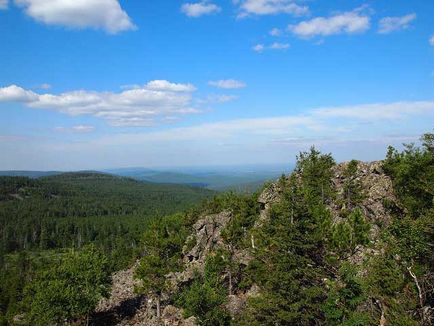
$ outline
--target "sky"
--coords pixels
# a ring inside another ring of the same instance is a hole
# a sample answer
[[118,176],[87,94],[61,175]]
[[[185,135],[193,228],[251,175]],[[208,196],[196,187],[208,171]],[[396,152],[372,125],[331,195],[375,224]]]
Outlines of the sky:
[[384,157],[387,146],[417,141],[421,134],[434,131],[434,0],[366,0],[227,0],[223,1],[165,0],[0,0],[0,170],[71,170],[128,167],[166,167],[293,163],[297,154],[313,145],[325,152],[332,152],[337,160],[376,160]]

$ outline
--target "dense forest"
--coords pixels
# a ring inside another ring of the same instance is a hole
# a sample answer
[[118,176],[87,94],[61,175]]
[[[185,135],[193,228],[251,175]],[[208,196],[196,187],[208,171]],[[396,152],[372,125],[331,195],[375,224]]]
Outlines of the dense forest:
[[[34,180],[20,178],[2,179],[2,235],[3,253],[2,258],[1,294],[2,324],[43,325],[73,323],[92,323],[92,311],[100,299],[110,296],[110,273],[139,259],[134,274],[140,285],[135,288],[137,295],[146,295],[147,305],[140,324],[153,325],[167,324],[166,308],[179,309],[184,319],[204,326],[247,325],[277,325],[404,326],[431,325],[434,319],[434,133],[421,137],[420,147],[410,143],[401,151],[389,146],[385,159],[372,165],[356,161],[337,164],[331,154],[324,154],[314,148],[299,154],[294,172],[252,195],[229,193],[220,194],[192,208],[187,205],[214,194],[197,189],[180,187],[175,195],[162,185],[151,185],[99,175],[65,175]],[[154,187],[150,194],[140,194],[141,187]],[[376,184],[377,180],[390,181],[390,190],[387,184]],[[244,302],[234,309],[234,299]],[[381,217],[373,207],[385,212]],[[365,181],[372,177],[369,190]],[[263,202],[264,194],[273,199]]]
[[[379,198],[390,219],[367,219],[364,203],[371,201],[359,176],[361,162],[353,161],[338,167],[330,154],[322,154],[314,148],[297,156],[296,170],[288,177],[282,176],[275,186],[279,189],[279,199],[270,208],[267,219],[261,221],[258,197],[227,195],[218,197],[209,206],[205,214],[230,211],[232,217],[221,233],[224,242],[205,254],[204,264],[188,262],[198,249],[209,250],[207,245],[200,247],[203,236],[191,220],[175,216],[160,220],[148,229],[144,237],[145,254],[136,270],[137,277],[143,281],[142,292],[154,298],[157,320],[161,319],[160,303],[181,308],[185,318],[194,316],[194,321],[201,325],[339,325],[351,326],[376,325],[386,326],[432,325],[434,318],[434,134],[427,134],[422,137],[420,147],[410,144],[400,151],[390,147],[385,160],[369,173],[381,175],[392,181],[391,198]],[[230,304],[248,297],[243,309],[233,311]],[[181,273],[175,288],[170,272]],[[188,266],[197,268],[194,278],[188,278]],[[341,183],[340,193],[336,192],[336,172]],[[250,258],[244,263],[241,253]],[[218,218],[225,219],[225,213]]]
[[99,173],[85,172],[83,173],[68,173],[36,179],[24,177],[0,177],[0,324],[15,315],[19,304],[23,303],[23,290],[28,282],[41,267],[49,265],[71,249],[79,249],[91,243],[107,256],[111,270],[115,270],[125,267],[133,261],[139,252],[140,238],[150,219],[158,218],[168,214],[184,210],[213,195],[213,191],[185,186],[146,183]]

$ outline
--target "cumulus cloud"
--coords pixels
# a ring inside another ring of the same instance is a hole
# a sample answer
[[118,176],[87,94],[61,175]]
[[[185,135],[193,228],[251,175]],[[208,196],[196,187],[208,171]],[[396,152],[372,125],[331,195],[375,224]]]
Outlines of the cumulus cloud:
[[238,96],[233,95],[219,94],[220,95],[214,94],[210,94],[212,95],[208,95],[205,99],[200,99],[197,101],[201,104],[216,104],[220,103],[220,104],[234,101],[238,99]]
[[308,6],[299,5],[293,0],[243,0],[241,1],[235,1],[239,4],[240,12],[239,17],[243,17],[251,15],[269,15],[282,14],[303,15],[309,13],[309,9]]
[[113,34],[123,31],[135,29],[135,26],[129,16],[121,7],[118,0],[77,0],[73,1],[69,0],[14,0],[18,6],[22,7],[25,13],[37,21],[50,25],[55,25],[81,29],[88,28],[101,29]]
[[154,124],[168,116],[193,114],[201,111],[192,106],[192,93],[195,89],[194,85],[173,83],[163,80],[155,80],[143,85],[117,93],[111,92],[98,92],[82,90],[72,91],[59,94],[39,94],[15,85],[0,88],[0,102],[20,102],[31,108],[48,109],[74,116],[89,115],[101,118],[114,126],[148,126]]
[[26,90],[22,88],[15,85],[11,85],[3,88],[0,88],[0,101],[11,102],[32,102],[38,99],[38,95],[30,90]]
[[0,10],[4,10],[8,8],[8,0],[0,0]]
[[152,81],[151,81],[146,84],[146,88],[157,91],[162,91],[181,92],[191,92],[196,90],[195,86],[191,84],[172,83],[166,80],[154,80]]
[[181,11],[185,14],[190,17],[199,17],[205,15],[207,15],[220,12],[221,8],[218,6],[214,4],[207,1],[201,1],[203,2],[191,3],[186,3],[181,6]]
[[55,128],[54,127],[55,131],[61,132],[80,133],[87,133],[91,132],[95,130],[95,127],[90,125],[76,125],[74,126],[70,127],[66,127],[60,126]]
[[245,88],[246,86],[247,85],[243,82],[238,80],[232,79],[225,79],[227,80],[222,80],[210,81],[207,83],[211,86],[224,89],[236,89]]
[[291,46],[287,43],[283,43],[275,42],[271,44],[269,48],[275,50],[284,50],[289,48]]
[[434,46],[434,34],[429,40],[430,45]]
[[290,48],[290,44],[286,43],[283,43],[275,42],[269,45],[259,44],[258,44],[253,47],[253,50],[256,52],[260,53],[266,50],[285,50],[289,48]]
[[260,52],[264,51],[265,47],[263,44],[255,44],[257,45],[253,46],[252,50],[256,52]]
[[396,31],[408,28],[409,27],[411,22],[415,20],[417,16],[416,15],[415,13],[414,13],[399,17],[385,17],[380,20],[379,25],[379,33],[383,34],[387,34]]
[[277,28],[272,28],[274,29],[270,30],[269,34],[272,36],[276,36],[275,37],[282,35],[282,31],[281,30]]
[[359,10],[353,10],[355,11],[341,13],[328,17],[317,17],[310,20],[303,21],[295,25],[289,25],[288,30],[298,37],[309,38],[316,36],[328,36],[338,34],[352,34],[366,32],[370,27],[370,17]]

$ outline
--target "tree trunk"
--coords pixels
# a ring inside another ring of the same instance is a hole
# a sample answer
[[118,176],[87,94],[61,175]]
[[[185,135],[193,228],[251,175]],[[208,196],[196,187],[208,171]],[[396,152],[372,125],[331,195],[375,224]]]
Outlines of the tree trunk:
[[376,302],[379,307],[381,311],[381,315],[380,319],[379,326],[386,326],[387,321],[386,320],[383,307],[382,303],[378,300],[376,300]]
[[229,270],[228,274],[229,280],[229,286],[228,284],[229,290],[229,295],[232,295],[232,274],[230,270]]
[[425,321],[424,306],[424,304],[423,293],[417,278],[415,274],[413,273],[411,269],[413,267],[407,267],[407,269],[409,273],[413,279],[416,285],[418,291],[419,303],[420,304],[422,321]]
[[157,316],[158,324],[160,324],[161,315],[160,300],[160,295],[157,295],[156,299],[157,307]]

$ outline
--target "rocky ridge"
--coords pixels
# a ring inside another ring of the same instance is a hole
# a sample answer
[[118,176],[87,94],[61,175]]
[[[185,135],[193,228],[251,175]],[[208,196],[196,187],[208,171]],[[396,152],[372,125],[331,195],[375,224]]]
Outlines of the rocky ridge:
[[[193,232],[187,240],[183,251],[184,271],[167,275],[167,279],[170,285],[170,291],[163,296],[163,307],[164,300],[174,293],[184,284],[191,282],[197,272],[202,273],[204,269],[205,261],[208,254],[220,248],[225,248],[226,245],[221,237],[221,233],[233,217],[230,211],[224,211],[217,214],[213,214],[201,217],[193,226]],[[110,312],[121,306],[124,301],[137,300],[136,311],[131,316],[127,316],[112,325],[166,325],[191,326],[197,324],[194,316],[184,320],[182,309],[169,305],[165,306],[162,311],[161,324],[158,324],[156,316],[156,304],[151,299],[147,300],[134,294],[133,267],[132,269],[115,273],[113,280],[113,289],[111,299],[101,302],[98,308],[98,313]],[[384,173],[381,162],[373,162],[367,163],[359,162],[356,172],[353,176],[354,180],[360,181],[365,195],[364,199],[360,206],[367,220],[371,222],[371,241],[375,242],[378,229],[382,223],[388,223],[391,218],[385,206],[386,201],[397,203],[390,178]],[[260,215],[254,227],[259,227],[265,223],[269,217],[268,213],[272,205],[279,200],[281,191],[278,181],[267,186],[260,195],[258,201],[261,207]],[[256,285],[247,291],[229,295],[227,306],[229,312],[234,315],[242,310],[248,298],[257,294],[260,290]],[[343,196],[345,177],[344,172],[349,163],[342,163],[334,166],[332,179],[338,198]],[[250,258],[249,252],[239,251],[234,254],[238,262],[247,265]],[[336,223],[339,219],[339,214],[342,207],[333,202],[328,206]],[[364,251],[362,247],[356,260],[362,260]]]

